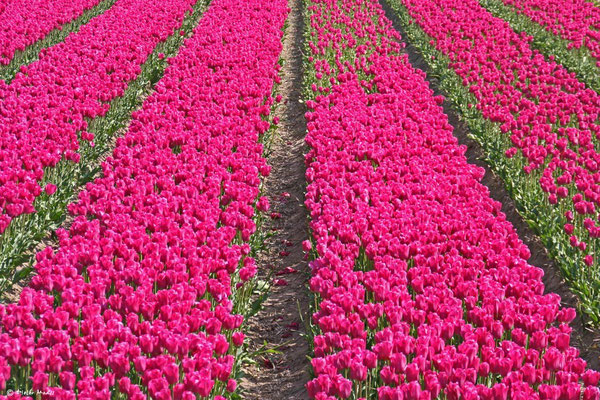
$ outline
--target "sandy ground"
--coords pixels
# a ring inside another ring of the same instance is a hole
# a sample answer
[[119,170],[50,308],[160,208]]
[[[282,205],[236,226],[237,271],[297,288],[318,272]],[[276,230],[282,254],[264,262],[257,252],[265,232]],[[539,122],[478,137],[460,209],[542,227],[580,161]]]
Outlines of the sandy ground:
[[[302,0],[289,0],[290,8],[282,55],[284,61],[282,82],[278,90],[282,97],[282,103],[275,114],[281,119],[268,159],[272,169],[264,184],[264,194],[269,198],[271,205],[270,213],[279,213],[282,217],[267,220],[261,228],[272,233],[265,244],[267,250],[258,257],[259,269],[263,279],[273,268],[275,272],[273,278],[280,281],[281,286],[275,285],[271,287],[270,293],[261,310],[249,320],[245,329],[250,345],[250,351],[257,351],[266,342],[269,348],[276,348],[282,354],[267,354],[256,357],[257,365],[246,366],[240,384],[243,390],[242,397],[247,400],[294,399],[308,399],[304,386],[309,379],[309,362],[307,356],[310,350],[304,334],[304,327],[300,312],[307,318],[309,314],[307,281],[308,277],[308,265],[302,249],[302,241],[308,238],[308,226],[307,213],[304,207],[305,179],[304,155],[308,150],[305,144],[306,123],[304,118],[305,108],[301,102],[303,70],[302,62],[303,34],[304,26]],[[293,268],[296,272],[283,274],[286,268]]]

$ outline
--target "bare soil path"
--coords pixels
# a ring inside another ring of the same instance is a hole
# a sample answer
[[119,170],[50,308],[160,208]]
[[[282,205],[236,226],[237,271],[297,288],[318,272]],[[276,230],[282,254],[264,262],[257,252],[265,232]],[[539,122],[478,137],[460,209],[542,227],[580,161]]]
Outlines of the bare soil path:
[[257,258],[260,278],[266,278],[272,269],[275,283],[271,288],[269,296],[258,313],[248,321],[246,332],[250,345],[250,351],[259,350],[266,341],[268,348],[276,348],[282,354],[267,354],[257,357],[257,364],[245,368],[240,384],[243,389],[242,398],[249,400],[308,399],[304,385],[309,379],[308,343],[304,335],[303,318],[308,318],[308,294],[307,289],[308,265],[302,249],[302,241],[308,238],[308,227],[307,212],[304,207],[305,179],[304,155],[308,150],[304,140],[306,131],[305,106],[301,103],[303,71],[302,57],[304,24],[302,0],[289,0],[290,13],[288,19],[282,55],[284,62],[282,70],[282,82],[278,91],[282,98],[282,104],[276,109],[280,122],[267,160],[273,168],[264,183],[264,193],[269,199],[273,218],[267,219],[261,228],[272,234],[265,243],[266,250]]

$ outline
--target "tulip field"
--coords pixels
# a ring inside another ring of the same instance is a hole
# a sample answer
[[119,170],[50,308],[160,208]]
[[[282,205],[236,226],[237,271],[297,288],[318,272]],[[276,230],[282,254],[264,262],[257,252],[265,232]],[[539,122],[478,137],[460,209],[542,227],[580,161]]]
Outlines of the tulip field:
[[[190,399],[517,400],[600,400],[600,5],[589,0],[0,0],[0,399]],[[473,147],[483,155],[480,165],[471,163]],[[280,191],[283,184],[296,188],[295,192]],[[298,354],[298,340],[307,345]]]

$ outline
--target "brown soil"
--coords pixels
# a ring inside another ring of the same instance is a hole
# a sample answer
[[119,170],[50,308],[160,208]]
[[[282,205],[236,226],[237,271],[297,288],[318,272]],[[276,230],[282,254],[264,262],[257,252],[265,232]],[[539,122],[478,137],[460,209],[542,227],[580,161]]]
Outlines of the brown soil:
[[[485,155],[480,145],[469,136],[469,129],[463,121],[459,118],[459,114],[448,100],[444,100],[443,109],[449,118],[449,122],[454,128],[453,132],[459,143],[467,147],[466,155],[468,162],[484,168],[486,172],[481,183],[489,188],[491,197],[502,204],[502,211],[506,214],[507,220],[511,222],[521,239],[529,248],[532,255],[528,262],[532,265],[543,269],[545,273],[543,280],[546,293],[556,293],[560,295],[562,306],[575,308],[578,302],[577,296],[573,294],[562,277],[560,270],[554,261],[550,257],[542,242],[517,211],[515,203],[508,193],[503,182],[490,168],[484,161]],[[579,349],[583,359],[587,361],[588,366],[596,370],[600,370],[600,330],[585,327],[579,314],[571,324],[573,331],[571,337],[571,345]],[[436,95],[445,95],[439,88],[438,80],[430,75],[430,71],[419,50],[406,40],[406,49],[411,65],[427,73],[427,80]],[[405,38],[406,36],[398,19],[386,0],[379,0],[388,19],[392,21],[394,28]]]
[[[302,241],[308,238],[307,212],[304,207],[305,179],[304,155],[307,149],[304,139],[306,131],[305,108],[301,102],[303,70],[302,56],[304,23],[302,0],[289,0],[290,11],[286,29],[282,57],[284,64],[282,71],[283,79],[278,91],[282,96],[282,102],[275,113],[281,119],[267,159],[272,167],[270,175],[264,181],[263,191],[272,204],[269,213],[281,213],[281,218],[269,218],[261,228],[273,234],[265,240],[266,250],[258,257],[259,273],[264,279],[274,270],[271,280],[283,280],[287,285],[283,286],[273,285],[262,309],[253,317],[249,319],[245,332],[248,337],[251,351],[258,351],[267,342],[267,348],[274,348],[282,354],[261,354],[256,357],[257,364],[246,366],[240,383],[243,398],[248,400],[291,399],[308,399],[304,386],[309,379],[309,348],[303,323],[308,317],[308,293],[307,289],[308,265],[302,249]],[[290,267],[298,272],[276,275]]]

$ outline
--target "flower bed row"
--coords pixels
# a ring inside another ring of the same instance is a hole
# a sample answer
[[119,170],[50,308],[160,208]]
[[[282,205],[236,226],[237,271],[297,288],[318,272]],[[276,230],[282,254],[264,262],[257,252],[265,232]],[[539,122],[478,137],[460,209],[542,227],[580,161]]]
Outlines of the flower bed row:
[[39,60],[31,65],[21,67],[21,71],[9,85],[0,84],[0,127],[0,222],[0,234],[4,231],[13,218],[24,213],[34,212],[33,201],[42,191],[37,182],[43,177],[45,168],[54,167],[63,157],[76,163],[79,159],[77,152],[81,141],[92,142],[94,138],[85,131],[89,120],[108,112],[110,100],[123,94],[129,82],[135,79],[140,72],[140,67],[158,43],[165,40],[181,25],[185,12],[196,2],[192,0],[180,0],[171,2],[132,0],[118,0],[111,9],[86,24],[78,33],[71,35],[63,42],[43,51]]
[[[0,386],[6,390],[43,392],[45,398],[140,398],[169,399],[222,398],[237,389],[233,371],[245,335],[238,330],[243,321],[242,312],[252,290],[251,279],[256,271],[248,243],[255,229],[255,208],[266,210],[269,204],[259,198],[260,176],[269,174],[259,137],[270,127],[265,118],[273,101],[271,90],[277,77],[282,30],[288,10],[285,0],[266,2],[258,0],[214,0],[191,37],[174,59],[141,110],[135,112],[128,134],[118,140],[113,155],[103,165],[103,177],[89,183],[69,209],[75,218],[69,230],[59,230],[60,245],[56,252],[49,248],[37,254],[36,276],[20,295],[19,303],[0,306]],[[9,398],[20,398],[16,391]]]
[[107,113],[90,121],[86,130],[94,136],[93,146],[83,141],[78,151],[80,159],[77,163],[63,159],[45,173],[43,178],[39,183],[41,188],[50,184],[57,189],[51,194],[44,192],[34,200],[35,213],[21,215],[12,220],[9,226],[0,237],[0,301],[10,298],[12,294],[9,288],[19,284],[21,287],[32,271],[36,249],[41,241],[52,237],[51,232],[62,224],[67,216],[67,205],[75,200],[75,195],[85,184],[98,176],[101,171],[99,161],[113,148],[115,138],[123,134],[130,121],[132,112],[140,107],[145,99],[152,91],[154,86],[163,75],[169,57],[175,56],[185,37],[191,33],[207,5],[206,0],[199,0],[193,6],[193,13],[187,13],[181,26],[163,42],[159,42],[140,67],[141,71],[133,81],[129,82],[122,96],[114,98]]
[[[582,301],[582,310],[596,323],[600,323],[600,266],[598,259],[600,228],[597,208],[600,200],[598,163],[600,154],[596,149],[600,132],[600,95],[586,87],[564,68],[529,47],[530,36],[515,33],[506,22],[494,17],[475,0],[462,1],[446,0],[434,3],[417,0],[395,1],[391,2],[403,17],[406,29],[416,36],[429,64],[436,66],[445,79],[452,82],[446,90],[471,120],[471,126],[487,149],[489,157],[497,159],[498,153],[511,160],[498,161],[497,170],[511,190],[524,215],[536,229],[561,268],[565,277]],[[424,32],[427,38],[421,37],[418,31]]]
[[[81,2],[71,5],[61,4],[56,6],[45,0],[40,10],[31,11],[39,5],[35,2],[6,2],[5,6],[10,3],[10,15],[4,16],[2,12],[3,6],[0,2],[0,28],[6,56],[0,64],[0,79],[10,82],[22,66],[37,60],[42,49],[50,47],[63,41],[70,34],[77,31],[95,17],[103,13],[111,7],[116,0],[103,0],[91,2],[86,0],[91,6],[82,8]],[[81,9],[80,13],[67,19],[60,15],[54,15],[55,10],[50,9],[54,7],[64,7],[72,12],[74,7]],[[43,19],[47,22],[41,22],[39,26],[32,26],[38,22],[36,18]],[[50,21],[58,21],[57,17],[61,22],[56,22],[55,28]]]
[[[188,10],[193,10],[193,0],[179,0],[167,3],[158,1],[118,0],[115,6],[54,47],[42,51],[40,60],[23,68],[10,85],[0,85],[0,203],[0,275],[9,274],[14,266],[13,258],[22,255],[32,244],[31,237],[46,234],[45,225],[28,225],[32,213],[39,211],[53,223],[64,215],[64,208],[52,209],[54,201],[47,197],[55,197],[59,203],[66,204],[76,185],[77,177],[74,173],[82,155],[97,153],[96,142],[105,150],[114,130],[105,130],[116,121],[124,121],[136,106],[135,98],[145,90],[139,86],[132,100],[127,94],[130,85],[146,72],[158,73],[164,61],[150,55],[180,28]],[[96,165],[80,166],[91,172]],[[96,124],[94,119],[104,118],[103,123]],[[115,104],[129,97],[127,103]]]
[[600,67],[600,10],[591,2],[587,0],[564,1],[556,0],[502,0],[504,4],[518,12],[526,15],[534,22],[545,27],[549,31],[569,41],[571,48],[587,47],[597,62],[597,66]]
[[369,0],[311,0],[308,9],[308,69],[306,85],[314,100],[307,101],[307,141],[311,148],[306,157],[308,187],[306,199],[314,242],[304,247],[313,249],[310,288],[314,295],[313,336],[314,356],[311,361],[315,377],[306,385],[311,398],[394,399],[581,399],[600,399],[599,373],[588,369],[571,344],[569,323],[575,316],[575,310],[561,308],[559,295],[544,295],[543,271],[526,263],[530,253],[480,181],[484,170],[468,163],[439,104],[421,73],[412,68],[378,2]]
[[98,4],[100,0],[70,0],[48,1],[10,0],[0,14],[0,65],[7,65],[18,51],[24,51],[26,47],[43,38],[50,32],[75,19]]
[[9,0],[0,0],[0,14],[4,12],[5,9],[9,2]]
[[600,93],[600,33],[595,29],[600,29],[600,10],[588,1],[580,1],[570,2],[547,0],[479,0],[481,4],[495,16],[508,22],[514,30],[518,32],[522,31],[532,36],[531,45],[548,56],[552,55],[558,63],[562,65],[572,72],[589,87]]

